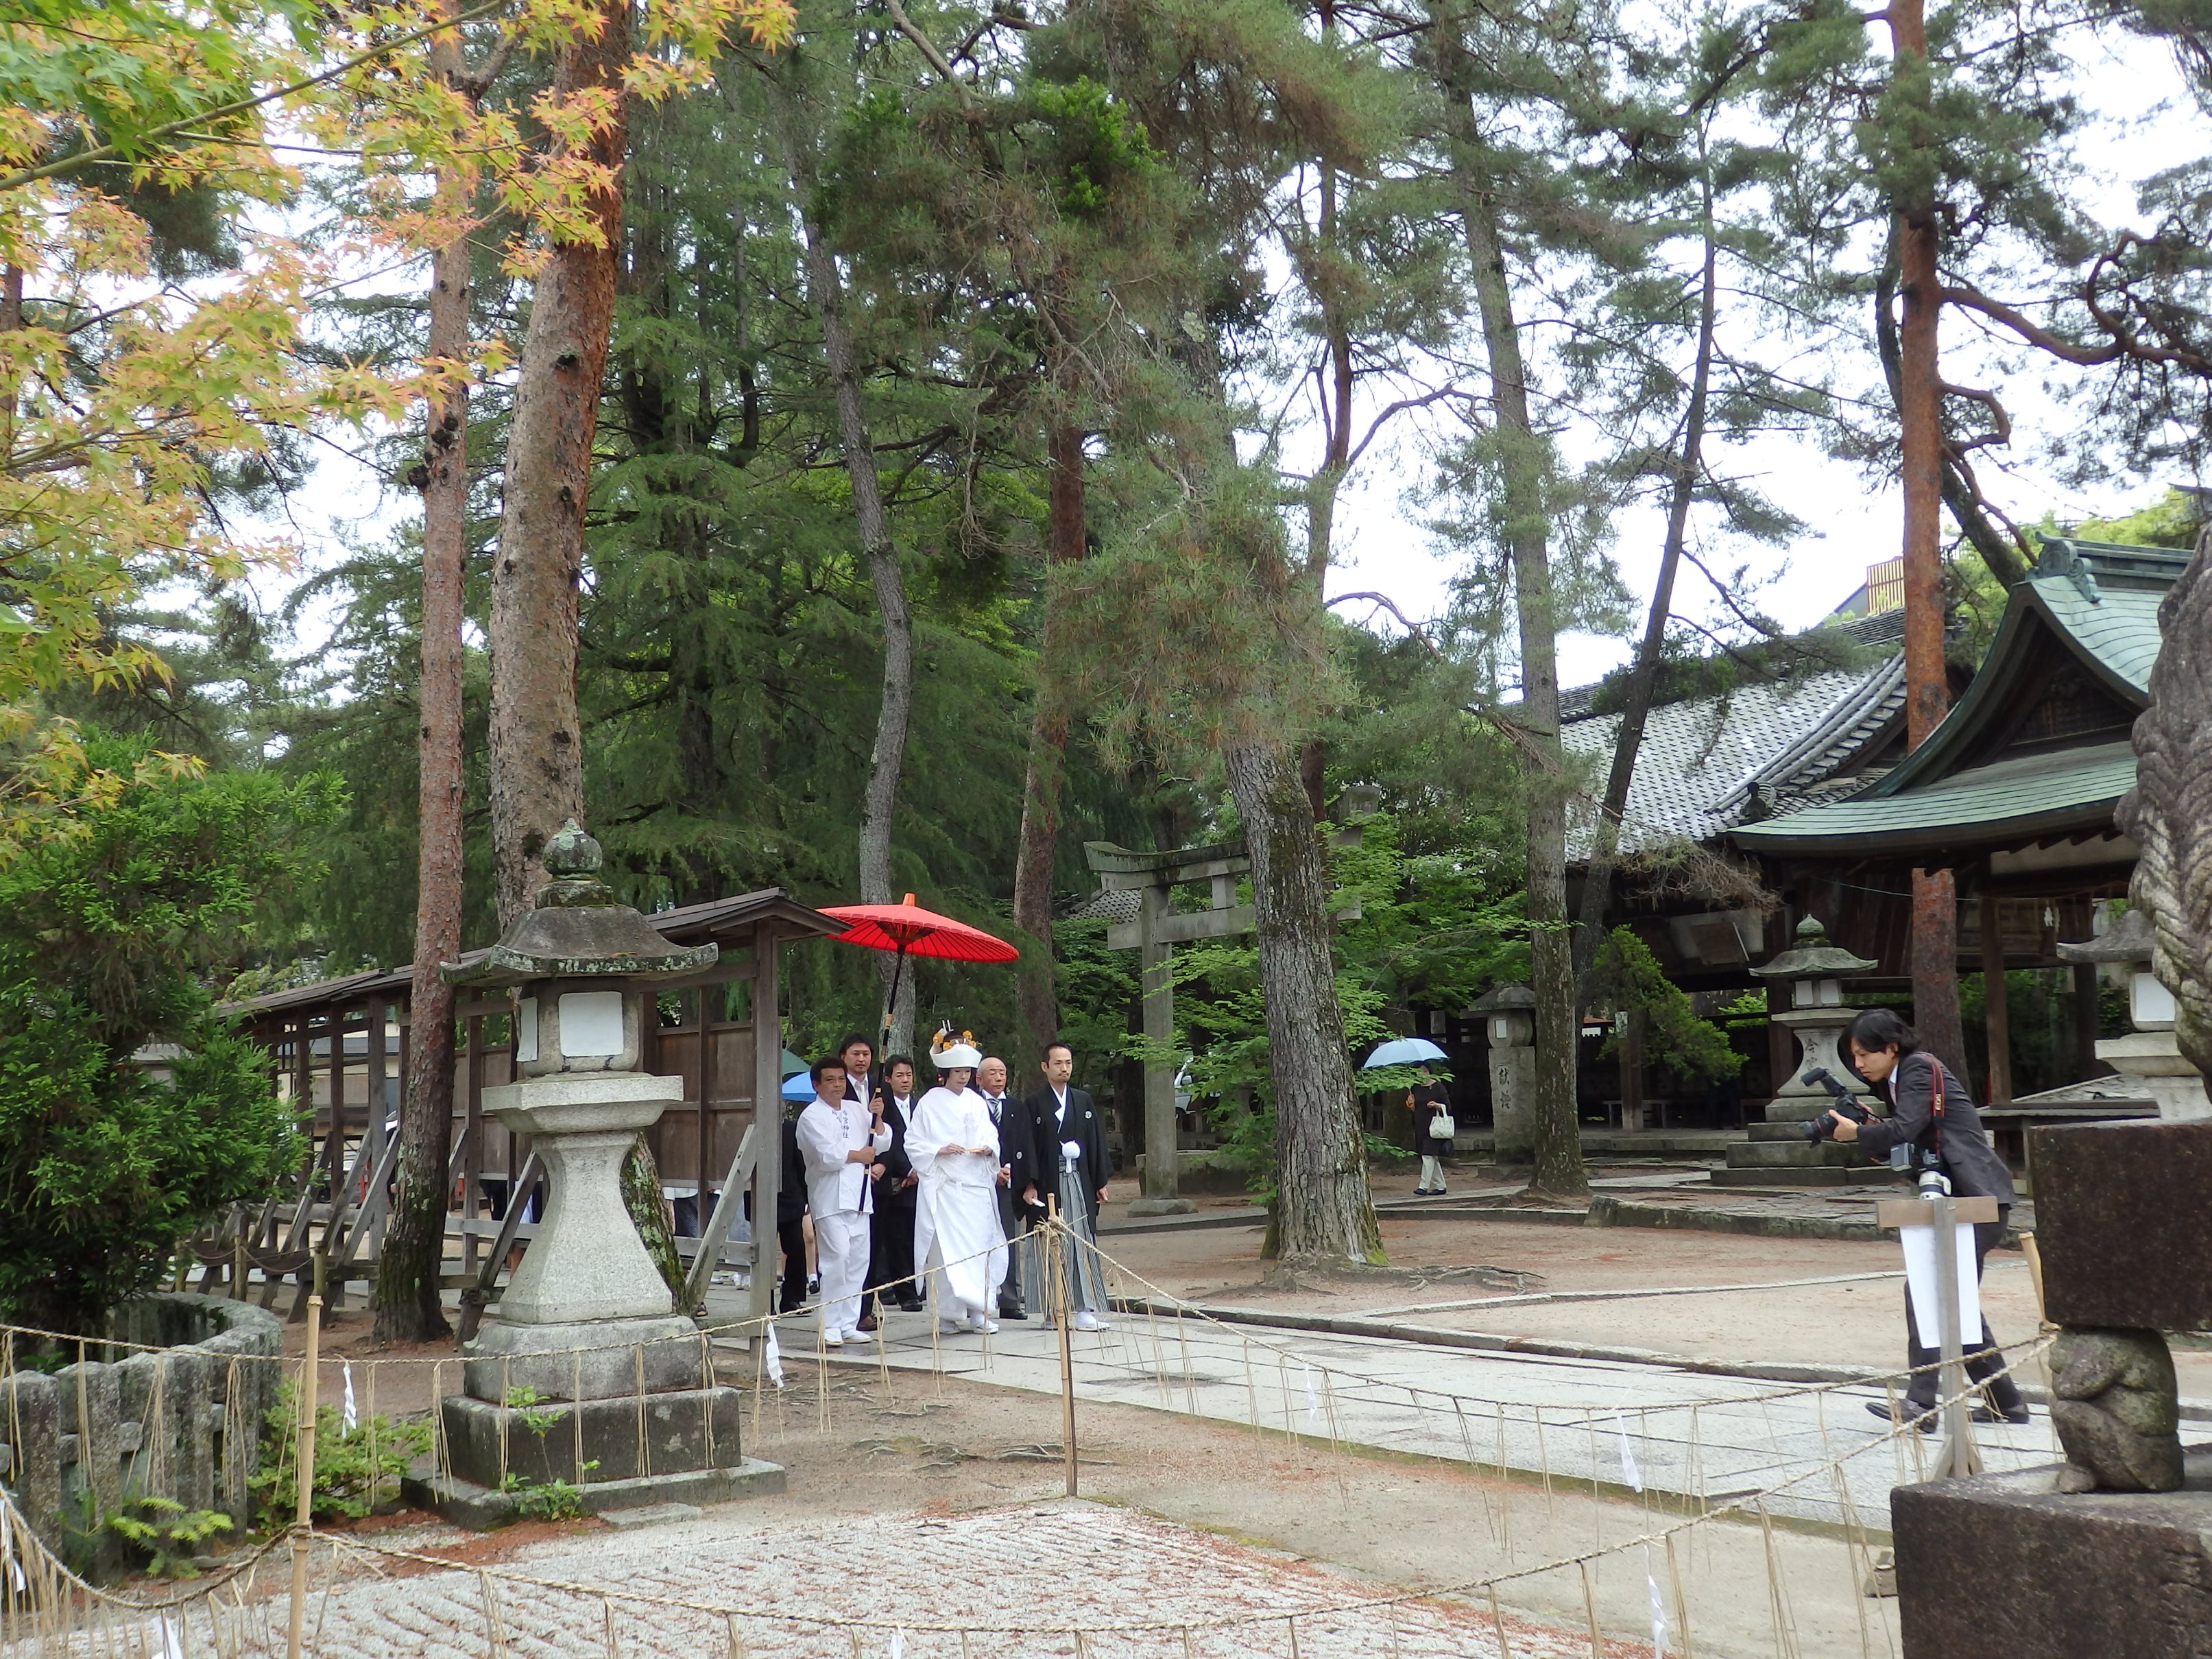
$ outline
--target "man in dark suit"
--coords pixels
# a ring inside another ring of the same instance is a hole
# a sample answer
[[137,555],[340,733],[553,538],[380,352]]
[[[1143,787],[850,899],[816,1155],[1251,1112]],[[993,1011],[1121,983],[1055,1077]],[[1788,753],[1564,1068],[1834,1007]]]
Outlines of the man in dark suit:
[[1028,1097],[1032,1167],[1022,1194],[1033,1216],[1045,1208],[1048,1195],[1059,1198],[1060,1214],[1076,1237],[1067,1240],[1066,1265],[1072,1329],[1106,1330],[1107,1297],[1096,1249],[1097,1212],[1114,1171],[1098,1114],[1089,1093],[1072,1085],[1073,1055],[1067,1043],[1055,1040],[1047,1045],[1042,1067],[1046,1085]]
[[796,1139],[797,1112],[793,1110],[784,1118],[781,1127],[782,1146],[776,1206],[776,1233],[783,1259],[781,1282],[776,1304],[777,1313],[793,1313],[806,1304],[809,1288],[805,1221],[807,1208],[807,1179]]
[[1004,1060],[994,1056],[984,1058],[977,1073],[977,1085],[998,1133],[1001,1161],[997,1189],[1001,1225],[1007,1242],[1007,1272],[999,1291],[999,1317],[1003,1320],[1025,1321],[1023,1258],[1030,1257],[1030,1280],[1036,1279],[1033,1250],[1028,1239],[1028,1214],[1018,1194],[1032,1184],[1034,1166],[1028,1106],[1008,1093],[1008,1068]]

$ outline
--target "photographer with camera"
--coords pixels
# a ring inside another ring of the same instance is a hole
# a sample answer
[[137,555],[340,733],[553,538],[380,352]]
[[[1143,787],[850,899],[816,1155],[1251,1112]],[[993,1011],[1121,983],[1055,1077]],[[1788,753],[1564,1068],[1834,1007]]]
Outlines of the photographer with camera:
[[[1889,1106],[1888,1116],[1859,1121],[1837,1109],[1819,1121],[1837,1140],[1858,1144],[1874,1160],[1896,1162],[1893,1149],[1907,1149],[1906,1167],[1942,1176],[1954,1196],[1990,1196],[1998,1202],[1998,1220],[1974,1225],[1977,1278],[1987,1252],[2001,1235],[2015,1195],[2008,1171],[1990,1146],[1971,1093],[1936,1055],[1921,1047],[1911,1028],[1887,1009],[1861,1012],[1847,1029],[1842,1048],[1850,1067]],[[1980,1346],[1965,1356],[1967,1373],[1973,1382],[1985,1385],[1990,1407],[1974,1408],[1975,1421],[2026,1424],[2029,1413],[2005,1366],[1984,1317]],[[1922,1343],[1908,1291],[1906,1302],[1910,1378],[1904,1417],[1923,1433],[1934,1428],[1940,1352]],[[1869,1412],[1891,1421],[1891,1408],[1886,1402],[1869,1402]]]

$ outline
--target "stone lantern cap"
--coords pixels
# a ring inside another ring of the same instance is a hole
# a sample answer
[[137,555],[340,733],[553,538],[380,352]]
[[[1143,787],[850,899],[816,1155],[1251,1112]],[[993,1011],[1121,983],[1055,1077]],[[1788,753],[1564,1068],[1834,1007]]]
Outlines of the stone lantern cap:
[[517,917],[484,957],[471,964],[442,963],[440,974],[456,987],[499,988],[547,980],[599,978],[662,979],[701,970],[716,963],[720,947],[711,943],[689,948],[672,945],[634,908],[617,902],[611,889],[596,877],[603,861],[600,846],[572,818],[545,844],[544,863],[552,878],[538,891],[533,908]]
[[1530,986],[1520,983],[1509,983],[1494,988],[1470,1006],[1467,1012],[1470,1015],[1483,1015],[1523,1011],[1534,1008],[1538,999]]
[[2130,908],[2122,913],[2103,935],[2084,942],[2057,944],[2057,952],[2063,961],[2076,963],[2130,963],[2148,965],[2154,957],[2154,928],[2149,911],[2140,908]]
[[1751,968],[1750,973],[1761,978],[1789,981],[1832,978],[1866,973],[1879,966],[1875,961],[1857,957],[1846,950],[1829,943],[1823,926],[1817,918],[1808,915],[1796,928],[1796,947],[1779,955],[1765,964]]

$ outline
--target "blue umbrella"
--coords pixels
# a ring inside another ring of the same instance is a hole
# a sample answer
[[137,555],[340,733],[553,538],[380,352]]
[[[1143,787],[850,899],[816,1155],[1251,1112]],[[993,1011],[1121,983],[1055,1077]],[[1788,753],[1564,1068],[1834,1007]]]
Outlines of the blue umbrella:
[[815,1091],[811,1075],[808,1072],[801,1071],[787,1079],[781,1090],[781,1097],[787,1102],[810,1102],[815,1098]]
[[1387,1042],[1378,1046],[1364,1063],[1361,1069],[1372,1069],[1392,1066],[1415,1065],[1447,1057],[1441,1048],[1423,1037],[1405,1037]]

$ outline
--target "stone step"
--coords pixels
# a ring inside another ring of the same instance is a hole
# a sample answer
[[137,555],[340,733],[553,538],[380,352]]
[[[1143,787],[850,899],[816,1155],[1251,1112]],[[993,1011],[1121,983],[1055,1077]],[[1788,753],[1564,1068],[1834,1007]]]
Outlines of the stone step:
[[[1897,1176],[1885,1166],[1863,1164],[1852,1168],[1828,1165],[1730,1168],[1711,1171],[1712,1183],[1724,1187],[1840,1187],[1895,1183]],[[1900,1186],[1900,1193],[1910,1193]]]
[[1855,1146],[1832,1142],[1811,1143],[1801,1141],[1745,1141],[1734,1143],[1727,1149],[1726,1162],[1730,1169],[1825,1166],[1851,1167],[1869,1162]]

